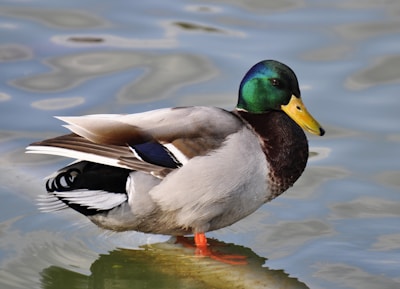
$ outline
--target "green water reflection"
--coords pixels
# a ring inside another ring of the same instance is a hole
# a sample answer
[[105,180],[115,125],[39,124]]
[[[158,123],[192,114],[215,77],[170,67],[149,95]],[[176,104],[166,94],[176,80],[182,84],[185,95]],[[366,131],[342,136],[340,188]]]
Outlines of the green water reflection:
[[250,249],[234,245],[211,240],[211,247],[216,250],[231,254],[240,254],[247,257],[248,265],[229,265],[204,257],[197,257],[193,255],[194,250],[170,243],[161,243],[143,246],[138,250],[119,249],[100,256],[90,267],[90,275],[81,274],[70,269],[54,266],[47,267],[40,273],[42,286],[46,289],[91,288],[186,288],[264,288],[268,289],[283,288],[303,289],[308,288],[305,284],[289,276],[281,270],[271,270],[263,266],[265,259],[254,254]]

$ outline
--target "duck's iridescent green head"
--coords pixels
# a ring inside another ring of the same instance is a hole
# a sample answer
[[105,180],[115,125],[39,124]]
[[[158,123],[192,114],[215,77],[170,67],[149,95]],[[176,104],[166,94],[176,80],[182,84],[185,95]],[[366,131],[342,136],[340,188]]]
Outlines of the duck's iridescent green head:
[[282,63],[272,60],[265,60],[254,65],[245,75],[240,85],[239,94],[239,98],[237,108],[243,109],[252,113],[262,113],[271,110],[279,110],[281,105],[289,103],[291,96],[294,95],[300,98],[300,91],[296,75],[294,73],[289,67]]
[[298,124],[303,128],[312,133],[319,135],[323,135],[324,131],[318,123],[307,111],[302,101],[297,78],[292,69],[286,65],[277,61],[271,60],[264,60],[253,66],[245,75],[240,85],[237,109],[251,113],[264,113],[271,110],[282,110]]

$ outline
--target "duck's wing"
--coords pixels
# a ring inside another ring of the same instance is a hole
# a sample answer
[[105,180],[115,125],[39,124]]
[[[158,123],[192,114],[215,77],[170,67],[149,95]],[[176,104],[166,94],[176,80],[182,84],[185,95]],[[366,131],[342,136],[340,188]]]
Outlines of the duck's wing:
[[72,133],[58,137],[33,143],[27,149],[27,153],[33,153],[57,155],[135,170],[145,171],[160,177],[164,176],[174,169],[183,165],[193,157],[205,155],[221,146],[226,137],[235,132],[243,125],[239,118],[233,114],[222,109],[209,107],[184,107],[155,110],[141,113],[126,115],[115,115],[108,114],[73,117],[58,117]]

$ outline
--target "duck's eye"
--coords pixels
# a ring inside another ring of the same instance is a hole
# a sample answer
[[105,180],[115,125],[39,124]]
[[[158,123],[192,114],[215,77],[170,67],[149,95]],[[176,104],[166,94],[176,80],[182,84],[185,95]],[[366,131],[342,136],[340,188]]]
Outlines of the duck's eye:
[[280,81],[278,79],[274,78],[273,78],[271,79],[270,80],[271,84],[274,86],[279,87],[280,85]]

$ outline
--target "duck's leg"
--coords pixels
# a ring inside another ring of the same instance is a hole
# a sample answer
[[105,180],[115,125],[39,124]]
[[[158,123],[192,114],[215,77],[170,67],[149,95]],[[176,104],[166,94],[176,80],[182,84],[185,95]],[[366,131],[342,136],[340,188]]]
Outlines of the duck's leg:
[[[246,256],[241,255],[226,254],[219,252],[214,252],[207,242],[207,239],[204,233],[195,233],[194,237],[195,249],[195,255],[201,257],[209,257],[217,261],[233,265],[247,265]],[[176,243],[179,243],[188,248],[194,248],[193,243],[189,242],[187,238],[183,236],[176,236]]]
[[247,256],[237,255],[233,255],[223,254],[211,251],[211,250],[208,246],[207,239],[204,233],[195,233],[194,238],[195,243],[196,247],[196,255],[199,256],[207,256],[215,260],[225,263],[233,265],[243,265],[247,264],[246,257]]
[[196,255],[198,255],[203,256],[201,255],[207,256],[210,251],[208,247],[207,239],[204,233],[195,233],[194,238],[195,243],[196,247]]
[[[207,240],[206,237],[204,233],[196,233],[194,236],[194,240],[196,252],[196,255],[201,256],[210,256],[207,254],[209,251]],[[194,248],[193,243],[189,241],[187,237],[181,236],[176,236],[176,243],[179,243],[188,248]]]

